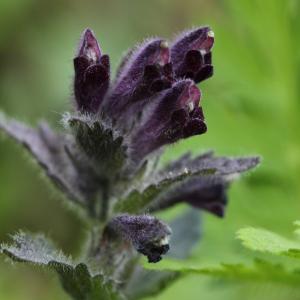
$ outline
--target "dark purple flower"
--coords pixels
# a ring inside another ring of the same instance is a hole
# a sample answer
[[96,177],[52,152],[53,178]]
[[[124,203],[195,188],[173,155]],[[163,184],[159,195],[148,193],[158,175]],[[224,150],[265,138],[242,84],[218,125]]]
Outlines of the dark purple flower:
[[213,74],[213,67],[211,63],[211,49],[214,43],[214,34],[212,30],[208,27],[203,27],[195,30],[188,31],[181,34],[173,43],[171,50],[171,59],[176,77],[183,78],[188,78],[192,79],[197,83],[198,83],[212,76]]
[[169,249],[169,237],[171,234],[171,229],[166,224],[154,217],[149,215],[141,215],[137,216],[125,214],[114,217],[111,221],[110,226],[117,232],[126,240],[130,241],[136,249],[139,252],[148,257],[148,262],[156,262],[160,261],[163,254],[166,254]]
[[75,78],[74,83],[75,100],[76,100],[77,109],[83,112],[89,112],[96,113],[106,93],[109,86],[110,68],[109,55],[102,55],[99,45],[93,33],[90,29],[84,31],[81,39],[77,55],[74,59]]
[[153,108],[145,115],[142,125],[133,136],[131,143],[132,153],[135,158],[141,158],[153,151],[166,144],[174,143],[180,139],[188,137],[206,132],[206,126],[204,122],[204,118],[201,107],[199,105],[201,93],[192,80],[185,79],[175,82],[172,87],[160,93],[152,104]]
[[146,98],[148,98],[160,91],[170,87],[173,81],[173,75],[172,66],[170,62],[170,52],[166,41],[159,39],[152,39],[146,41],[128,54],[123,63],[122,63],[110,95],[107,98],[103,107],[104,111],[110,116],[114,118],[118,118],[124,114],[128,117],[127,109]]

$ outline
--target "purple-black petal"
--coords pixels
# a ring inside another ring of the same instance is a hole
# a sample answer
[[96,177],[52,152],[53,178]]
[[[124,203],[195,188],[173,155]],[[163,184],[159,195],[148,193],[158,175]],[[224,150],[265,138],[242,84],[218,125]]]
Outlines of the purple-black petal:
[[149,207],[150,211],[153,210],[159,210],[171,207],[172,206],[181,202],[185,202],[196,208],[207,211],[219,217],[223,217],[228,200],[227,199],[226,191],[228,187],[228,183],[220,176],[209,176],[199,176],[192,178],[188,179],[182,183],[172,188],[155,201],[152,206]]
[[77,55],[74,59],[75,78],[74,81],[74,91],[77,109],[83,112],[87,112],[96,113],[109,87],[110,67],[109,59],[108,55],[102,55],[100,47],[93,33],[90,29],[84,31],[81,39]]
[[172,87],[162,92],[158,98],[154,101],[153,105],[154,107],[151,112],[145,116],[142,127],[137,129],[131,141],[132,157],[138,160],[153,151],[166,144],[174,143],[180,139],[188,137],[197,134],[201,134],[206,131],[206,127],[201,109],[198,107],[201,95],[200,91],[191,80],[181,80],[174,83]]
[[211,57],[211,49],[214,43],[214,35],[209,27],[204,27],[197,29],[182,33],[174,42],[171,48],[171,59],[176,77],[183,78],[188,78],[193,79],[197,83],[198,83],[212,76],[213,72]]
[[169,248],[168,240],[171,233],[171,229],[166,224],[154,217],[149,215],[132,215],[125,214],[114,217],[111,221],[110,226],[124,239],[130,241],[137,251],[148,257],[149,262],[155,263],[161,260],[162,256],[168,252]]
[[[132,108],[136,103],[144,100],[167,88],[171,87],[173,80],[173,71],[170,62],[170,52],[167,43],[161,39],[153,39],[145,42],[134,51],[131,51],[128,57],[123,61],[118,73],[118,75],[111,92],[103,105],[103,109],[105,113],[118,122],[122,123],[124,119],[129,119],[138,114],[138,111]],[[135,107],[138,108],[139,104]]]

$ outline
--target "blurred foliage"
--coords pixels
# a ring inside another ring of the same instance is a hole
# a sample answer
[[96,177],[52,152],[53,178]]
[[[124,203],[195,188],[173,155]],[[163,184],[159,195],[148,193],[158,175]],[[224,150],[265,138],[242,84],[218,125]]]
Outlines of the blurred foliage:
[[[214,0],[210,1],[182,0],[104,0],[100,1],[58,0],[49,1],[27,0],[0,0],[0,108],[11,115],[34,124],[40,118],[46,118],[58,127],[61,115],[71,104],[72,60],[81,31],[87,26],[94,29],[104,51],[111,55],[114,70],[124,51],[146,36],[161,35],[169,38],[175,33],[188,27],[210,24],[215,32],[216,44],[213,53],[215,76],[201,86],[203,93],[202,102],[208,126],[208,133],[185,141],[171,147],[164,156],[165,162],[190,149],[195,153],[214,148],[217,153],[227,155],[260,154],[263,158],[263,166],[234,185],[230,192],[230,202],[226,218],[222,220],[205,214],[203,224],[203,239],[193,254],[193,259],[205,263],[225,263],[252,262],[253,255],[250,251],[244,250],[235,238],[235,233],[238,229],[249,225],[263,227],[287,236],[291,233],[291,222],[299,218],[300,204],[300,140],[298,114],[300,110],[300,91],[299,87],[300,65],[300,2],[296,0]],[[51,236],[66,252],[77,253],[86,230],[75,215],[69,210],[62,209],[62,205],[46,182],[36,174],[37,168],[24,159],[21,150],[10,141],[0,141],[0,240],[7,240],[8,234],[22,228],[35,232],[42,231]],[[198,299],[200,295],[204,299],[212,300],[217,299],[298,299],[299,293],[293,287],[283,286],[273,282],[267,283],[214,280],[196,275],[190,275],[178,281],[157,299]],[[0,300],[68,299],[53,277],[25,266],[13,268],[1,259],[0,266]]]

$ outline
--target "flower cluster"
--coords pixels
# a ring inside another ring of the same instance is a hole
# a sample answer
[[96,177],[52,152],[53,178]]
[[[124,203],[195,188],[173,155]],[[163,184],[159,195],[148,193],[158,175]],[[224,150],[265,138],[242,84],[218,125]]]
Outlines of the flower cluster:
[[[260,160],[256,157],[232,158],[215,156],[211,151],[194,157],[189,153],[161,168],[159,158],[165,146],[185,138],[205,133],[207,129],[201,105],[201,90],[195,85],[212,76],[213,70],[211,53],[214,42],[214,34],[208,26],[181,33],[172,43],[160,38],[148,39],[128,52],[123,59],[112,82],[110,74],[110,58],[104,53],[90,28],[84,31],[74,61],[74,111],[63,115],[64,132],[56,133],[44,122],[36,128],[31,128],[20,122],[0,115],[0,129],[26,147],[44,170],[50,179],[73,203],[84,211],[92,232],[86,260],[77,266],[66,259],[54,259],[59,252],[53,250],[48,258],[39,253],[40,238],[36,241],[22,234],[15,240],[22,240],[16,247],[1,247],[9,256],[24,261],[32,261],[32,253],[37,252],[38,258],[34,262],[54,266],[61,276],[64,287],[70,287],[69,279],[60,271],[67,268],[74,279],[84,273],[90,282],[104,274],[117,281],[125,280],[123,271],[136,268],[136,250],[148,257],[149,262],[158,262],[171,247],[170,255],[186,257],[198,236],[193,230],[198,227],[198,214],[183,216],[169,226],[150,214],[183,202],[220,217],[224,216],[227,200],[226,191],[235,176],[256,166]],[[84,295],[74,299],[86,299]]]
[[118,130],[127,135],[130,155],[134,161],[139,161],[152,152],[164,145],[175,142],[181,139],[206,132],[206,127],[202,110],[199,106],[201,93],[196,84],[212,76],[213,70],[211,63],[211,50],[214,40],[214,34],[207,26],[199,29],[186,32],[177,38],[169,47],[167,41],[159,38],[147,40],[129,52],[122,61],[113,84],[109,85],[109,57],[102,54],[100,47],[91,30],[87,29],[83,34],[79,47],[78,56],[74,59],[75,73],[74,85],[76,105],[79,111],[101,115],[112,122]]

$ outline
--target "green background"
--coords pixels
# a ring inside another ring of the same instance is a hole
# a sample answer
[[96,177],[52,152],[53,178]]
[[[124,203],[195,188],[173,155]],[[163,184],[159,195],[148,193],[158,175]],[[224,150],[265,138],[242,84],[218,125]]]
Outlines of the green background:
[[[146,37],[159,35],[168,38],[180,31],[190,27],[210,24],[215,33],[215,46],[213,50],[214,77],[200,85],[203,93],[202,102],[208,126],[208,132],[202,136],[198,136],[169,147],[164,160],[174,158],[188,150],[198,153],[214,148],[217,154],[232,155],[260,154],[263,158],[261,167],[256,171],[243,177],[229,191],[230,201],[225,219],[221,219],[205,214],[203,224],[203,238],[193,253],[192,261],[200,265],[204,262],[240,262],[250,260],[252,254],[243,248],[235,238],[235,233],[239,228],[250,225],[263,227],[288,235],[293,229],[292,222],[300,218],[300,136],[299,132],[300,92],[300,1],[276,0],[238,0],[234,1],[158,0],[108,0],[102,1],[80,0],[0,0],[0,106],[6,113],[34,125],[40,118],[49,120],[58,129],[61,114],[70,108],[72,91],[72,62],[80,34],[84,28],[90,27],[95,31],[104,52],[110,54],[114,71],[123,52]],[[63,205],[59,195],[49,185],[37,167],[12,141],[0,138],[0,241],[8,241],[8,235],[21,228],[29,230],[46,232],[65,252],[77,255],[87,230],[75,214]],[[300,299],[300,291],[277,284],[217,281],[203,276],[190,275],[179,281],[162,293],[157,299]],[[57,278],[43,270],[18,264],[12,266],[1,256],[0,265],[0,300],[69,299],[60,288]]]

